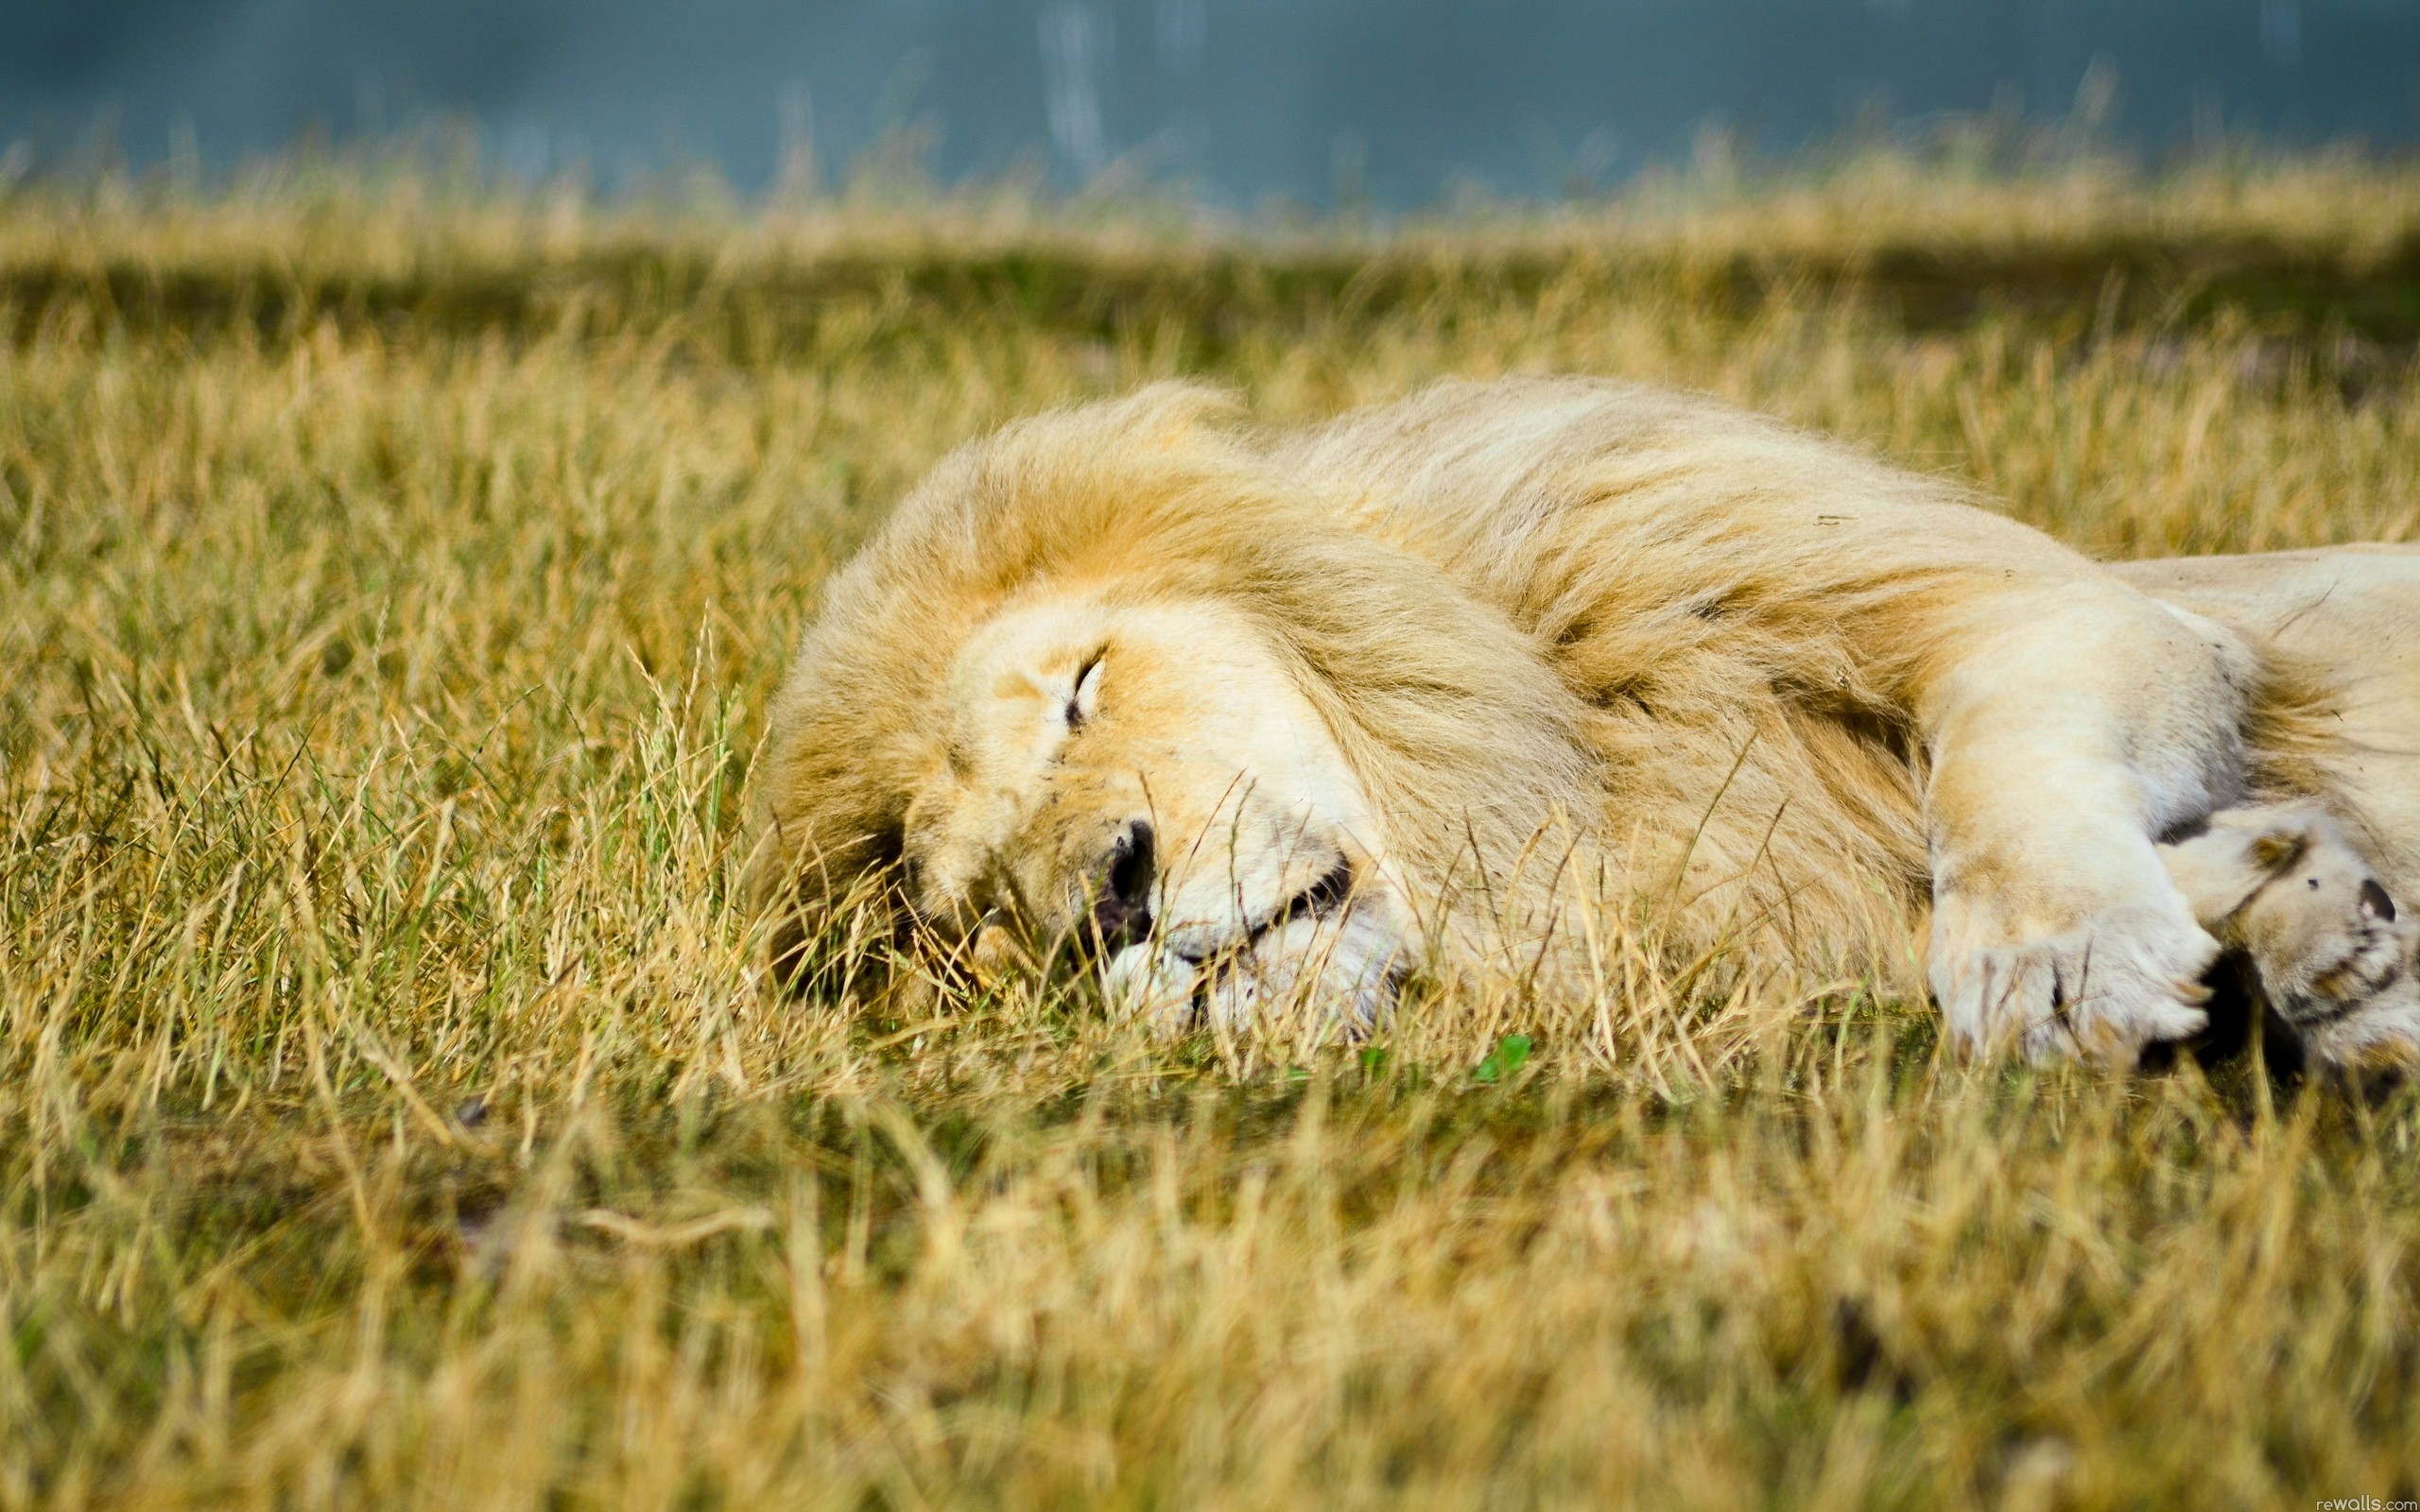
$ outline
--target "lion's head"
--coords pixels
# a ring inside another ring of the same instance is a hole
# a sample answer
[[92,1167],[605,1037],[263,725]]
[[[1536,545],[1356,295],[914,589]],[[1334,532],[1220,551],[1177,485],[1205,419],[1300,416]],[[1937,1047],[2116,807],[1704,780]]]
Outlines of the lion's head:
[[1218,398],[1167,386],[1123,401],[1024,421],[947,458],[834,582],[773,712],[758,795],[752,887],[800,924],[820,902],[860,899],[940,951],[980,965],[1066,952],[1098,967],[1113,1000],[1176,1025],[1203,1014],[1231,1022],[1304,991],[1366,1023],[1439,930],[1512,937],[1530,925],[1519,879],[1537,837],[1584,809],[1594,789],[1573,698],[1511,624],[1421,559],[1349,527],[1339,503],[1272,471],[1252,445],[1210,422]]
[[900,843],[905,898],[917,916],[952,936],[989,927],[1072,940],[1100,956],[1111,991],[1163,1017],[1181,1017],[1197,1000],[1219,1017],[1240,1017],[1258,995],[1288,990],[1306,970],[1367,1019],[1417,948],[1417,929],[1390,860],[1384,826],[1326,724],[1251,616],[1214,601],[1137,601],[1055,585],[1028,603],[1012,602],[977,627],[949,667],[939,756],[910,791]]

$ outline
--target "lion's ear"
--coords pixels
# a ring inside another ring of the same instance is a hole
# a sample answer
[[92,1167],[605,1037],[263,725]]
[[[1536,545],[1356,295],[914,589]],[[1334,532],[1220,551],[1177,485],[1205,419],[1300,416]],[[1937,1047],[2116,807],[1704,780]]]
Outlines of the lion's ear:
[[1069,702],[1067,723],[1072,730],[1090,722],[1098,713],[1104,656],[1096,655],[1081,671]]
[[2201,833],[2159,849],[2170,876],[2186,897],[2199,923],[2212,931],[2244,906],[2267,884],[2293,865],[2308,848],[2325,818],[2300,809],[2255,809],[2215,816]]

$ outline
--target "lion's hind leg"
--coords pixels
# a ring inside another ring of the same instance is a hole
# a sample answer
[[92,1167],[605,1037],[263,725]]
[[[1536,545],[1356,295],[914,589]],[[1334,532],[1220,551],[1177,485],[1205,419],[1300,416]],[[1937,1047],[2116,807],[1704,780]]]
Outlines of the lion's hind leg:
[[2341,1064],[2420,1056],[2420,975],[2413,967],[2420,951],[2420,919],[2400,912],[2372,867],[2327,815],[2307,804],[2241,807],[2218,814],[2195,836],[2161,847],[2162,859],[2204,929],[2249,960],[2269,1005],[2318,1059]]

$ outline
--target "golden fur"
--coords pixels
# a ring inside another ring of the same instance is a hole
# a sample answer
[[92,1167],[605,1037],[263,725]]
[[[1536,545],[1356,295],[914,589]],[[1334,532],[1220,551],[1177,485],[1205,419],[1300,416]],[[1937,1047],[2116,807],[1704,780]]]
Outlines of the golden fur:
[[[1075,936],[1133,832],[1125,813],[1182,811],[1190,846],[1239,812],[1213,771],[1171,782],[1161,766],[1238,716],[1186,701],[1183,649],[1124,652],[1121,627],[1171,606],[1212,606],[1239,640],[1236,688],[1261,656],[1305,702],[1357,790],[1270,811],[1360,815],[1332,826],[1356,894],[1401,893],[1387,928],[1447,971],[1515,970],[1578,987],[1608,914],[1702,980],[1870,977],[1908,988],[1928,928],[1931,984],[1962,1039],[2054,1053],[2120,1051],[2196,1026],[2197,976],[2217,952],[2156,858],[2160,833],[2226,805],[2318,785],[2324,710],[2268,640],[2165,603],[1942,483],[1702,399],[1609,383],[1538,380],[1452,385],[1306,431],[1265,437],[1236,425],[1222,396],[1176,385],[1021,421],[946,458],[828,590],[776,706],[757,775],[751,892],[780,917],[776,952],[794,957],[836,902],[924,921],[946,947],[1005,920]],[[1240,951],[1273,930],[1307,950],[1333,900],[1308,891],[1282,855],[1219,939]],[[1195,992],[1207,971],[1188,946],[1176,990]]]

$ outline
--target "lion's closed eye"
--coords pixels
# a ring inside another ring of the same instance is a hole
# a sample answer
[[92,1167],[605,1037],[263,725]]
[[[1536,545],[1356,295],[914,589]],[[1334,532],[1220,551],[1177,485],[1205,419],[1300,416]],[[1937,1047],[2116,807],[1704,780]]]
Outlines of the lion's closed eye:
[[1072,731],[1080,729],[1095,715],[1098,709],[1104,653],[1096,651],[1080,669],[1072,694],[1064,706],[1064,718],[1067,729]]

